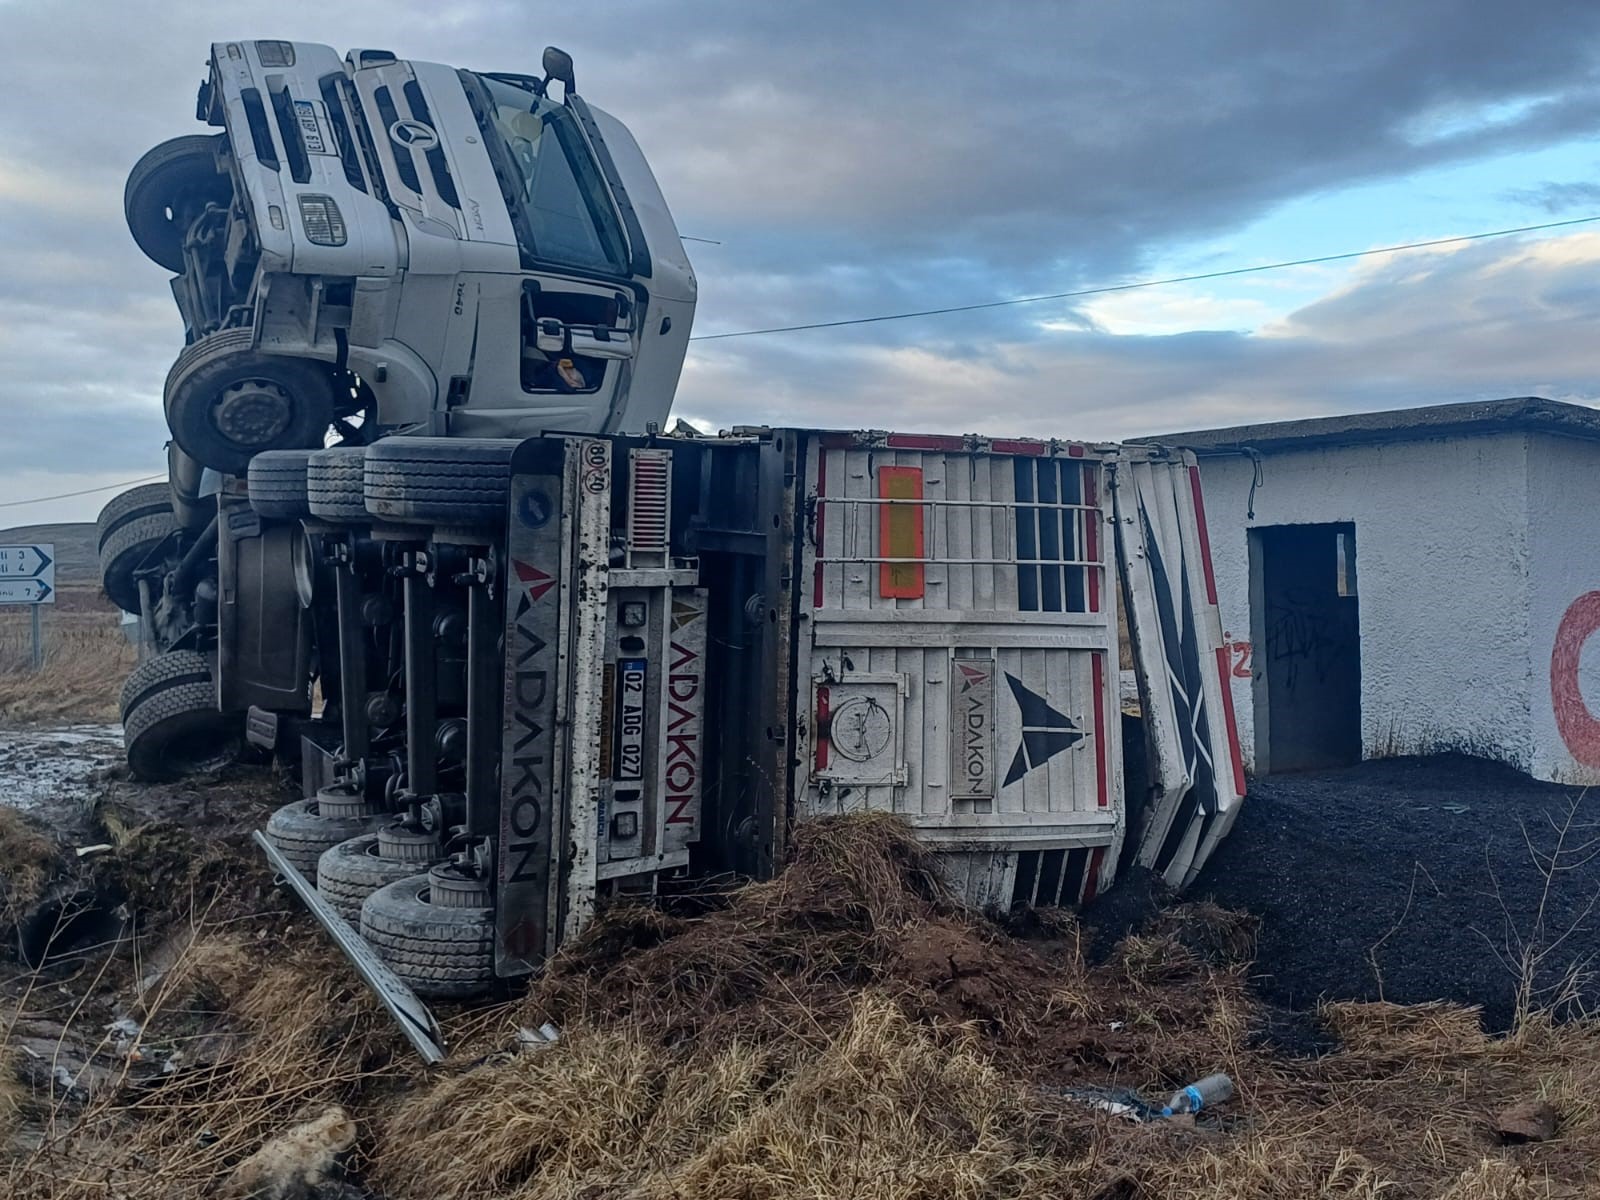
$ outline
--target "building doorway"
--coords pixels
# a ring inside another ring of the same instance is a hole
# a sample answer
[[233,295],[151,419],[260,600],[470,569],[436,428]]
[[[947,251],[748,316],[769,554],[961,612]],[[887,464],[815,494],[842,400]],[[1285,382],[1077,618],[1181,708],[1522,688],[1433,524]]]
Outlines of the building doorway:
[[1252,640],[1256,648],[1253,690],[1256,770],[1266,773],[1341,766],[1358,762],[1361,758],[1359,605],[1357,583],[1355,525],[1343,523],[1265,527],[1249,530]]

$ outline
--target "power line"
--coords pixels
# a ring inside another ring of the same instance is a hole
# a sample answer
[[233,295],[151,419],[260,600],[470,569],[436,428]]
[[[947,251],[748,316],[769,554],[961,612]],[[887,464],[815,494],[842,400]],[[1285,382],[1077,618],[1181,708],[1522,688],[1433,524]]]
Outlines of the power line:
[[705,341],[843,327],[983,310],[1113,293],[1174,284],[1211,280],[1294,267],[1357,259],[1374,255],[1448,245],[1578,225],[1600,221],[1598,215],[1348,252],[1186,275],[1138,281],[1049,294],[881,315],[698,335],[692,336],[690,341]]
[[[1449,245],[1599,222],[1600,214],[1590,216],[1360,250],[1187,275],[1145,280],[1049,294],[898,313],[692,336],[690,341],[704,341],[842,327],[982,310],[1121,292],[1180,283],[1205,281],[1282,269],[1357,259],[1374,255]],[[0,508],[10,508],[78,497],[165,479],[163,474],[50,496],[0,502]],[[695,238],[684,240],[712,241]]]
[[0,502],[0,508],[8,508],[50,502],[124,488],[167,478],[167,475],[154,475],[148,477],[55,495],[38,497],[22,500]]

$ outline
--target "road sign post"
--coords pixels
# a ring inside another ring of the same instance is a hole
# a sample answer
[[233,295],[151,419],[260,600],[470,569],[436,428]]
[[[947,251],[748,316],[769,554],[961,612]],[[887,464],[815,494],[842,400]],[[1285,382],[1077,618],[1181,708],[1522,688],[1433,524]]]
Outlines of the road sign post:
[[31,610],[32,652],[32,668],[37,672],[43,664],[41,605],[55,603],[55,548],[53,544],[36,545],[0,545],[0,605],[29,605]]

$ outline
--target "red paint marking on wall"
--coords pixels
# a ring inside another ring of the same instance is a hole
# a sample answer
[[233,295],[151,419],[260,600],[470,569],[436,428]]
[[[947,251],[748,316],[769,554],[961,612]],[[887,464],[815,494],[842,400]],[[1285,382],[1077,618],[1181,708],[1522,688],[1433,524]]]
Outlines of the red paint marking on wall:
[[1083,890],[1082,901],[1086,904],[1094,900],[1097,892],[1098,878],[1100,873],[1106,847],[1101,846],[1094,848],[1091,854]]
[[1558,627],[1552,652],[1550,671],[1552,707],[1560,736],[1575,759],[1585,766],[1600,767],[1600,722],[1590,710],[1581,693],[1579,674],[1580,659],[1585,642],[1600,628],[1600,591],[1591,591],[1577,598],[1566,611]]
[[[1100,515],[1098,511],[1097,468],[1085,462],[1082,467],[1084,503],[1092,510],[1085,512],[1085,536],[1086,558],[1093,562],[1100,562],[1099,540]],[[1087,567],[1087,591],[1089,612],[1096,613],[1100,612],[1100,570],[1095,567]]]
[[1097,779],[1097,795],[1098,807],[1105,808],[1109,803],[1106,752],[1103,715],[1105,705],[1104,686],[1104,656],[1102,652],[1095,652],[1091,654],[1093,695],[1093,728],[1095,748]]
[[1218,603],[1215,579],[1201,487],[1200,474],[1197,466],[1191,466],[1189,470],[1194,509],[1209,603],[1214,606]]
[[1231,760],[1233,768],[1235,784],[1235,794],[1241,797],[1246,795],[1247,784],[1242,758],[1242,751],[1237,729],[1231,684],[1228,671],[1229,647],[1221,646],[1216,651],[1220,680],[1220,686]]
[[1247,641],[1232,641],[1225,644],[1232,658],[1231,676],[1238,678],[1249,679],[1253,677],[1253,645]]

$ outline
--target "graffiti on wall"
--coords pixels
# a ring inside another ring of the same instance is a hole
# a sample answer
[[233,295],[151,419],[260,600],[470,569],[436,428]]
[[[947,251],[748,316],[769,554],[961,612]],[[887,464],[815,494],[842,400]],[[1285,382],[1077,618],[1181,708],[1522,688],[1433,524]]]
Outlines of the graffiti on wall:
[[1318,684],[1322,683],[1349,649],[1349,639],[1337,614],[1331,611],[1322,595],[1311,589],[1289,588],[1267,605],[1265,640],[1267,662],[1283,664],[1285,688],[1295,689],[1301,670],[1307,670]]
[[1600,722],[1590,710],[1582,695],[1579,673],[1581,655],[1586,642],[1600,627],[1600,591],[1591,591],[1579,597],[1567,609],[1558,627],[1551,656],[1550,677],[1552,706],[1558,732],[1575,760],[1586,766],[1600,767]]

